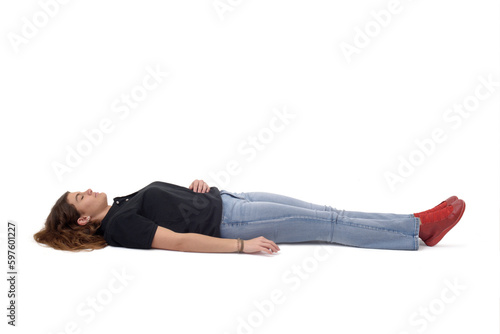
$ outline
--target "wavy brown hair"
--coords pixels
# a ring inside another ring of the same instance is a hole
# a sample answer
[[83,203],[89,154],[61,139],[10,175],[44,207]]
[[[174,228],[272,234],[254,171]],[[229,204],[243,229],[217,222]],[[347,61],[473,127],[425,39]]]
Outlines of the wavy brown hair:
[[77,221],[80,215],[76,208],[72,204],[68,203],[67,198],[69,192],[66,192],[58,199],[52,208],[46,220],[44,228],[35,234],[34,238],[36,242],[43,244],[58,250],[76,251],[100,249],[108,246],[103,237],[95,233],[101,224],[88,224],[84,226],[79,225]]

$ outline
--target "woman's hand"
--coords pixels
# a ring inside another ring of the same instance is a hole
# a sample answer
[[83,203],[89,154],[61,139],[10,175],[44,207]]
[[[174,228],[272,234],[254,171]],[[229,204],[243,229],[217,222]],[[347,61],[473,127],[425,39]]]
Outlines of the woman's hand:
[[273,241],[269,240],[262,236],[256,238],[248,240],[244,240],[244,245],[243,252],[246,253],[253,253],[261,251],[267,252],[267,253],[271,254],[274,252],[278,252],[280,249]]
[[207,183],[206,183],[202,180],[194,180],[189,187],[189,189],[193,190],[194,192],[203,193],[209,192],[210,188]]

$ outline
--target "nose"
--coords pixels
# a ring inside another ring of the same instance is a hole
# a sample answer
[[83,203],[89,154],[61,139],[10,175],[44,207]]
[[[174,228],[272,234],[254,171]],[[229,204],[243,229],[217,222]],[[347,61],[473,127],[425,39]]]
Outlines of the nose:
[[92,190],[90,188],[87,190],[87,194],[90,196],[92,194]]

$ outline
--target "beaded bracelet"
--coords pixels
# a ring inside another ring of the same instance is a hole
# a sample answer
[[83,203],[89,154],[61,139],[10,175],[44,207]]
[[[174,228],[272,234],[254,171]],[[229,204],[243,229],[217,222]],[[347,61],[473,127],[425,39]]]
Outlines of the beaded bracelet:
[[242,253],[243,251],[244,245],[244,241],[241,239],[239,238],[237,239],[238,243],[238,253]]

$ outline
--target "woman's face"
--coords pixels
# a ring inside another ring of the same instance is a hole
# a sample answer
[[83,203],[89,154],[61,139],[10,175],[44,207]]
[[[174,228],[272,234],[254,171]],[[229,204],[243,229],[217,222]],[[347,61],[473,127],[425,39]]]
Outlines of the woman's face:
[[105,193],[93,192],[90,188],[84,192],[70,192],[67,197],[68,203],[74,205],[77,210],[81,216],[88,216],[93,217],[97,215],[103,211],[108,205],[107,201],[107,197]]

